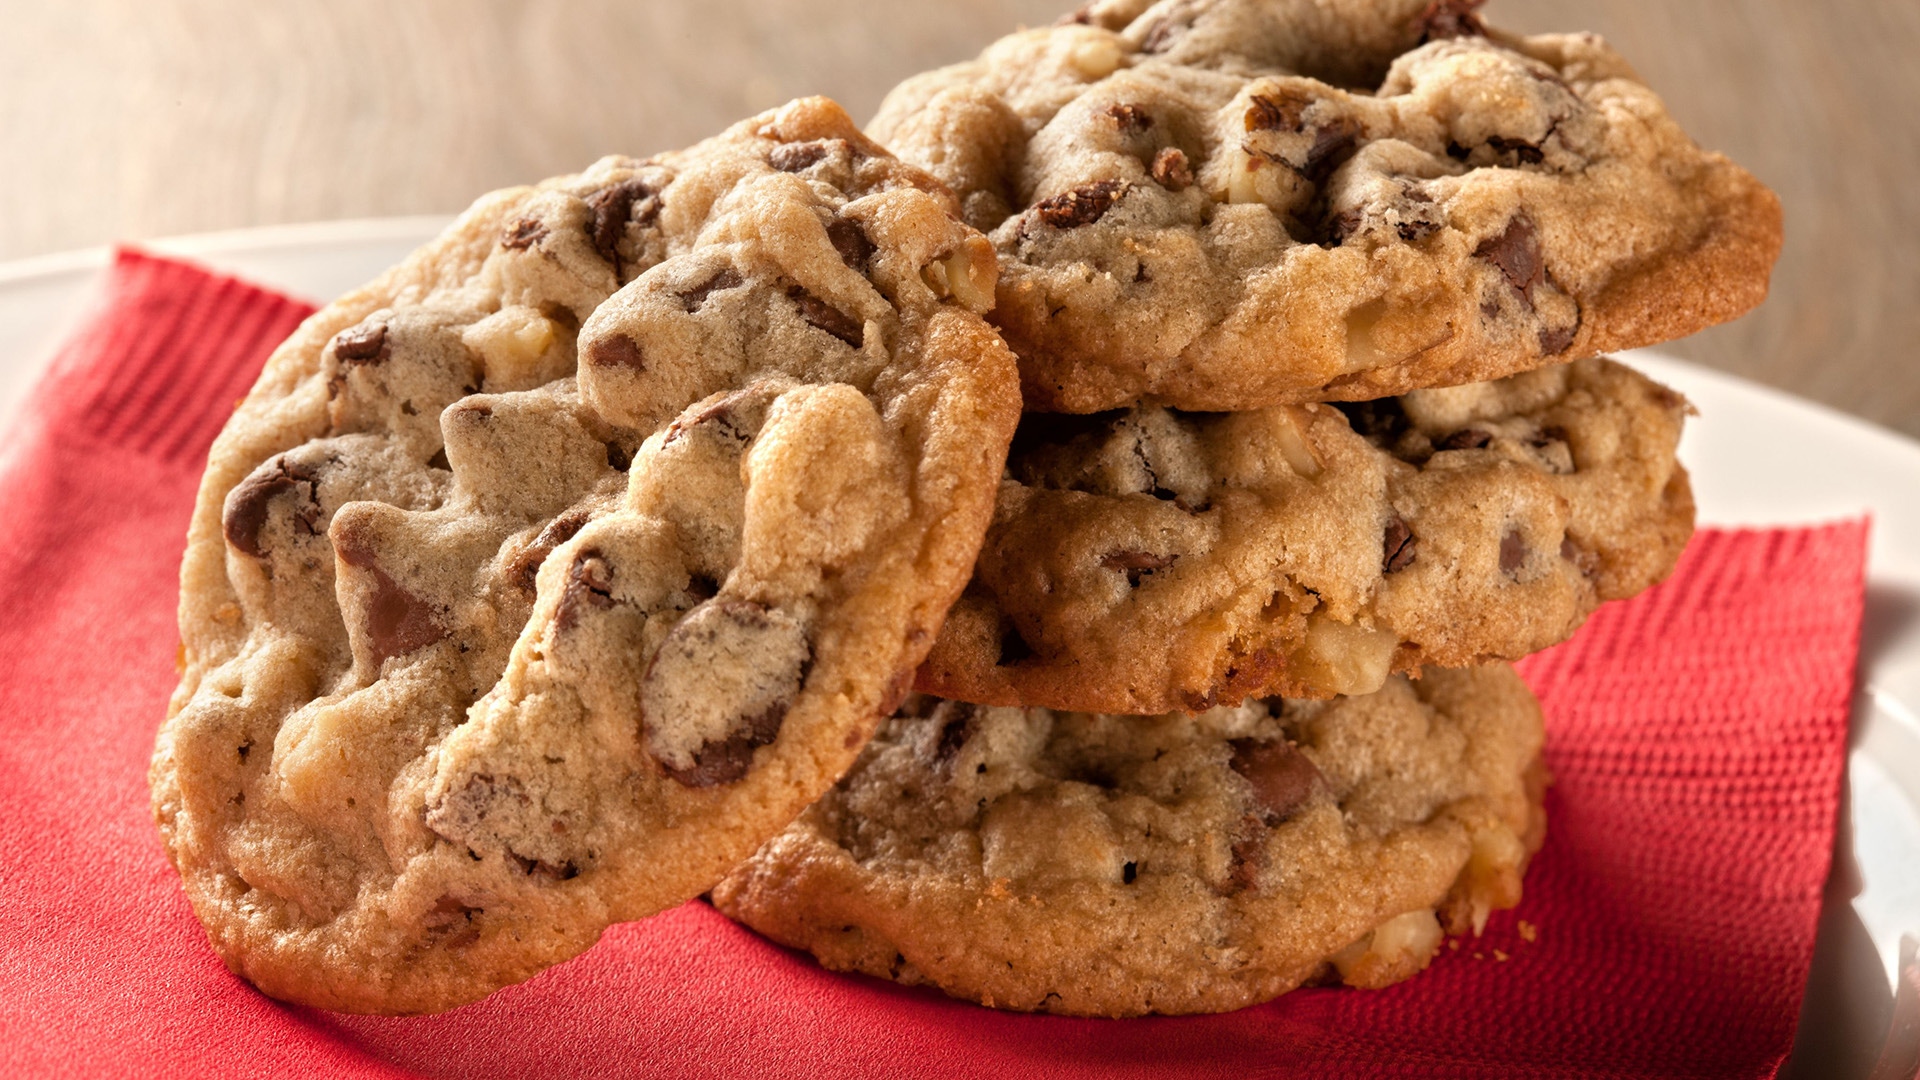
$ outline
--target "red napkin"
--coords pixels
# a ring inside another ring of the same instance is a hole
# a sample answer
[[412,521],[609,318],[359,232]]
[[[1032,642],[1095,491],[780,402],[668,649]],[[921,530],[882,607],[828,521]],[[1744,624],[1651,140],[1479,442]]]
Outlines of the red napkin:
[[1007,1015],[870,979],[835,976],[732,925],[701,902],[610,931],[590,953],[480,1003],[437,1018],[356,1018],[276,1004],[228,973],[208,948],[149,822],[146,761],[175,676],[177,567],[204,450],[269,350],[309,310],[299,303],[174,262],[123,252],[109,275],[104,303],[62,351],[0,458],[0,1008],[0,1073],[9,1076],[872,1076],[1652,1077],[1772,1075],[1789,1049],[1806,978],[1835,823],[1863,589],[1866,524],[1700,534],[1667,585],[1601,611],[1574,641],[1523,665],[1549,716],[1550,830],[1521,904],[1408,983],[1379,993],[1315,988],[1227,1016],[1110,1021]]

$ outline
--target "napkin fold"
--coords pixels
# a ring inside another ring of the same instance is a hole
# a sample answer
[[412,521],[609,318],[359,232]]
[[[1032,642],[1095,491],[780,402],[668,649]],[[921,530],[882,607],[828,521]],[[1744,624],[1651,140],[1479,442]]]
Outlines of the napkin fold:
[[1111,1021],[1006,1015],[864,978],[836,976],[733,925],[700,902],[611,930],[588,954],[474,1005],[430,1019],[357,1018],[277,1004],[227,972],[209,949],[150,823],[145,767],[175,677],[177,566],[206,447],[270,350],[311,309],[302,303],[180,263],[123,250],[108,273],[102,301],[60,352],[0,449],[0,1070],[7,1076],[857,1076],[1760,1077],[1772,1075],[1788,1053],[1809,964],[1835,825],[1864,587],[1866,522],[1758,531],[1702,531],[1670,581],[1633,601],[1603,607],[1574,640],[1521,665],[1548,714],[1549,832],[1518,908],[1442,954],[1422,977],[1381,992],[1310,988],[1232,1015]]

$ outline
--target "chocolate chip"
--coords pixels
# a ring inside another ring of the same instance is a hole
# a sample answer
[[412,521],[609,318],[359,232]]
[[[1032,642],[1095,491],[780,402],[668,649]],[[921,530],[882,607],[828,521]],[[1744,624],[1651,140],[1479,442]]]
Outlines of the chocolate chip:
[[363,326],[343,331],[333,339],[334,354],[339,360],[350,363],[382,363],[389,357],[388,329],[385,324],[376,323],[370,326]]
[[296,492],[301,501],[294,511],[294,526],[308,535],[318,535],[321,510],[317,496],[318,471],[276,455],[257,468],[229,493],[223,505],[222,528],[227,543],[244,554],[257,558],[265,557],[266,551],[260,543],[260,534],[266,524],[272,500],[289,492]]
[[1193,174],[1187,157],[1182,150],[1174,147],[1166,147],[1159,151],[1152,163],[1150,171],[1153,179],[1162,186],[1173,192],[1183,191],[1193,184]]
[[751,432],[739,429],[734,423],[735,410],[748,398],[757,392],[755,388],[749,387],[722,396],[694,412],[684,413],[670,424],[663,439],[663,445],[671,445],[695,430],[710,425],[717,426],[737,442],[743,444],[751,438]]
[[827,235],[834,248],[848,267],[864,275],[868,273],[872,256],[876,252],[876,247],[858,222],[845,218],[837,217],[827,225]]
[[1533,291],[1545,278],[1545,266],[1538,242],[1537,231],[1530,219],[1523,213],[1512,218],[1502,233],[1483,242],[1474,252],[1475,256],[1486,260],[1499,269],[1509,284],[1523,296],[1529,308],[1533,307]]
[[1143,53],[1154,54],[1164,52],[1189,31],[1202,12],[1204,5],[1194,0],[1167,5],[1171,10],[1165,13],[1145,35],[1141,46]]
[[1314,142],[1310,148],[1304,166],[1299,170],[1310,182],[1319,185],[1351,157],[1358,144],[1362,129],[1356,121],[1346,117],[1341,117],[1316,129]]
[[1231,768],[1249,782],[1258,816],[1270,827],[1286,821],[1311,799],[1317,785],[1324,783],[1321,773],[1309,758],[1295,746],[1284,739],[1263,743],[1248,738],[1232,741]]
[[527,858],[509,850],[507,854],[521,869],[526,876],[540,875],[555,881],[565,881],[577,876],[579,872],[578,866],[570,860],[562,864],[555,864],[537,859]]
[[377,552],[359,533],[345,532],[336,538],[336,552],[342,562],[366,573],[373,583],[373,595],[366,608],[365,635],[376,664],[411,653],[446,638],[448,632],[440,625],[433,605],[402,586],[377,565]]
[[1154,120],[1145,107],[1135,104],[1114,104],[1105,109],[1105,114],[1114,121],[1119,130],[1125,134],[1133,134],[1145,131],[1153,126]]
[[1322,233],[1323,242],[1332,247],[1339,247],[1358,232],[1364,222],[1364,214],[1357,208],[1351,208],[1329,216]]
[[1446,451],[1457,450],[1482,449],[1490,445],[1493,437],[1490,433],[1479,429],[1467,428],[1450,434],[1436,444],[1437,449]]
[[812,326],[828,333],[856,349],[862,346],[864,338],[864,328],[863,324],[826,302],[811,294],[801,286],[795,285],[788,289],[788,297],[794,301],[804,319]]
[[1123,867],[1123,884],[1131,884],[1137,879],[1137,863],[1134,861],[1127,861]]
[[432,933],[448,935],[439,942],[442,947],[459,948],[469,945],[478,940],[479,928],[474,922],[474,917],[484,912],[482,907],[467,904],[449,894],[439,897],[423,920],[425,928]]
[[1087,182],[1072,190],[1044,200],[1035,206],[1034,211],[1043,223],[1057,229],[1068,229],[1096,223],[1122,196],[1129,186],[1124,182],[1116,180]]
[[830,151],[830,144],[823,140],[801,143],[784,143],[773,148],[769,155],[769,165],[782,172],[794,173],[806,170],[827,156]]
[[1544,160],[1544,154],[1539,146],[1524,140],[1507,138],[1496,135],[1488,138],[1487,145],[1502,154],[1510,154],[1517,162],[1525,164],[1541,164]]
[[940,701],[928,718],[939,727],[933,750],[935,765],[948,765],[973,735],[977,725],[978,709],[976,705],[955,701]]
[[1407,242],[1416,242],[1438,231],[1439,227],[1438,223],[1421,220],[1414,221],[1404,221],[1396,225],[1396,231],[1401,240]]
[[638,343],[624,334],[616,333],[592,339],[586,347],[586,359],[589,365],[602,368],[625,367],[637,372],[647,371],[643,353]]
[[746,721],[738,733],[724,740],[705,743],[694,755],[695,764],[685,770],[662,765],[666,774],[681,785],[692,788],[705,788],[733,782],[745,776],[751,767],[753,752],[759,746],[770,744],[776,739],[788,707],[787,703],[781,702],[770,707],[763,713]]
[[1111,552],[1102,558],[1101,565],[1104,569],[1124,571],[1130,587],[1137,587],[1143,576],[1157,570],[1167,568],[1174,563],[1176,556],[1163,556],[1141,551],[1123,551]]
[[[793,698],[800,693],[812,661],[812,648],[803,625],[782,611],[751,602],[712,600],[694,609],[671,630],[656,653],[640,688],[643,730],[648,752],[672,780],[686,787],[708,787],[740,779],[751,767],[754,748],[774,742]],[[727,734],[719,738],[707,737],[688,754],[688,733],[714,730],[716,720]]]
[[1500,545],[1499,556],[1500,570],[1509,576],[1516,576],[1526,563],[1528,556],[1528,548],[1519,530],[1505,533]]
[[612,594],[613,569],[600,550],[589,548],[576,553],[555,612],[554,623],[556,630],[567,631],[577,625],[583,609],[610,610],[616,603]]
[[1383,574],[1397,573],[1412,565],[1417,557],[1417,542],[1407,522],[1397,514],[1387,523],[1383,539]]
[[1231,845],[1232,861],[1229,877],[1229,891],[1246,891],[1256,888],[1258,876],[1267,864],[1267,831],[1258,815],[1245,815]]
[[1425,9],[1415,18],[1414,23],[1419,32],[1418,43],[1425,44],[1431,41],[1470,36],[1486,36],[1485,25],[1476,12],[1487,0],[1430,0]]
[[529,595],[535,594],[538,570],[552,551],[578,533],[592,517],[591,511],[585,508],[577,507],[553,519],[509,563],[506,573],[507,579]]
[[689,313],[698,313],[713,293],[726,291],[737,288],[745,284],[744,279],[731,267],[723,267],[714,273],[703,283],[675,294],[681,301],[685,310]]
[[596,251],[619,272],[622,268],[619,246],[629,224],[650,225],[660,214],[661,202],[652,186],[637,177],[596,191],[587,197],[587,203],[592,212],[590,239]]
[[504,232],[501,241],[502,246],[512,250],[523,251],[536,245],[550,233],[546,224],[537,218],[527,217],[518,220]]
[[1542,327],[1538,335],[1542,357],[1557,356],[1571,347],[1578,331],[1578,322],[1562,327]]
[[1564,536],[1560,548],[1560,554],[1563,559],[1571,563],[1586,577],[1593,577],[1600,569],[1600,560],[1596,553],[1575,542],[1571,536]]

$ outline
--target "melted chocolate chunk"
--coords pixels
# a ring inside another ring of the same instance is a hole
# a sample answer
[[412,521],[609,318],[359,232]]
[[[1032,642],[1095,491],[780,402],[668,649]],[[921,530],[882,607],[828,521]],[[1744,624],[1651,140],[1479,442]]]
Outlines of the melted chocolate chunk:
[[590,225],[590,239],[595,249],[619,273],[623,268],[618,248],[629,224],[650,225],[659,215],[661,203],[656,191],[641,179],[633,178],[591,193],[586,200],[592,214]]
[[769,165],[782,172],[795,173],[806,170],[827,156],[830,151],[830,144],[826,141],[819,140],[803,143],[786,143],[775,147],[769,154]]
[[745,285],[744,279],[731,267],[725,267],[717,271],[701,284],[675,294],[681,301],[685,310],[689,313],[698,313],[713,293],[728,291]]
[[1397,573],[1412,565],[1416,560],[1418,548],[1417,542],[1407,522],[1397,514],[1387,524],[1383,539],[1383,557],[1382,568],[1383,574]]
[[1339,247],[1359,231],[1364,222],[1364,216],[1361,210],[1354,207],[1329,216],[1321,234],[1323,242],[1332,247]]
[[1322,184],[1342,164],[1352,157],[1362,132],[1358,123],[1349,118],[1341,117],[1315,131],[1315,140],[1308,153],[1306,161],[1299,171],[1311,182],[1317,185]]
[[1232,859],[1228,888],[1228,892],[1247,891],[1256,889],[1258,876],[1267,864],[1266,840],[1269,835],[1259,815],[1250,814],[1243,817],[1231,847]]
[[529,217],[518,220],[504,232],[500,244],[510,250],[523,251],[536,245],[549,235],[549,230],[545,223],[536,218]]
[[977,726],[978,708],[972,704],[954,701],[942,701],[936,707],[929,718],[940,725],[934,747],[934,762],[939,765],[948,765],[972,736]]
[[759,715],[746,720],[743,728],[725,740],[708,741],[694,754],[695,764],[685,770],[663,765],[663,770],[674,780],[684,786],[696,788],[710,787],[735,781],[744,776],[751,766],[754,748],[772,743],[777,737],[789,705],[785,702],[778,702]]
[[507,567],[507,578],[529,596],[535,594],[538,570],[552,551],[578,533],[593,516],[587,508],[575,508],[550,521],[513,559]]
[[322,512],[317,495],[318,471],[277,455],[255,470],[230,492],[223,505],[222,528],[225,539],[235,550],[256,558],[264,557],[267,553],[260,540],[260,533],[264,529],[272,501],[283,494],[294,492],[301,501],[294,511],[294,526],[307,535],[320,535],[319,523]]
[[836,251],[848,267],[863,275],[868,273],[872,256],[877,249],[859,223],[849,219],[836,217],[827,227],[828,237]]
[[377,364],[385,361],[390,355],[387,325],[377,323],[370,326],[362,326],[343,331],[333,339],[334,354],[339,360],[352,364]]
[[1542,327],[1538,335],[1542,356],[1557,356],[1571,347],[1578,331],[1578,322],[1562,327]]
[[1490,445],[1493,437],[1490,433],[1477,429],[1470,428],[1457,431],[1445,437],[1436,444],[1437,450],[1455,450],[1482,449]]
[[582,609],[609,610],[617,603],[612,595],[613,569],[600,550],[589,548],[576,554],[555,613],[555,629],[564,632],[577,625]]
[[1128,186],[1124,181],[1108,180],[1085,183],[1072,190],[1042,201],[1033,210],[1043,223],[1056,229],[1069,229],[1096,223],[1123,196]]
[[811,325],[835,337],[851,347],[858,349],[862,346],[864,338],[864,325],[857,320],[810,293],[801,286],[795,285],[788,288],[788,297],[794,301],[802,317]]
[[1230,764],[1233,770],[1245,778],[1252,788],[1256,812],[1265,824],[1272,826],[1285,822],[1311,799],[1317,785],[1325,784],[1321,774],[1309,758],[1295,746],[1283,739],[1264,744],[1248,738],[1232,741],[1233,754]]
[[751,438],[752,432],[742,430],[734,424],[735,409],[750,395],[756,392],[750,387],[735,391],[716,400],[690,415],[684,414],[670,423],[662,445],[670,445],[704,425],[717,425],[736,441],[743,444]]
[[637,372],[647,371],[643,353],[637,342],[623,334],[613,334],[608,336],[594,339],[586,349],[586,361],[594,367],[625,367]]
[[1489,138],[1486,144],[1502,155],[1511,155],[1514,160],[1521,164],[1541,164],[1544,160],[1544,153],[1538,145],[1518,139],[1510,139],[1497,135]]
[[1514,216],[1502,233],[1483,242],[1474,252],[1475,256],[1487,261],[1499,269],[1509,284],[1522,295],[1529,308],[1533,306],[1533,290],[1545,280],[1545,265],[1538,243],[1537,229],[1525,213]]
[[377,565],[377,553],[358,534],[346,533],[336,538],[336,551],[341,561],[365,572],[372,580],[374,591],[366,610],[365,636],[377,664],[409,654],[445,638],[448,632],[440,625],[434,605],[406,589]]
[[1499,561],[1501,571],[1512,578],[1525,566],[1528,556],[1528,548],[1519,531],[1515,530],[1505,534],[1500,544]]
[[1169,567],[1175,562],[1177,556],[1163,556],[1141,551],[1123,551],[1111,552],[1102,558],[1101,565],[1105,569],[1125,572],[1130,587],[1137,587],[1144,575]]
[[1586,577],[1593,577],[1599,571],[1599,558],[1597,554],[1574,541],[1571,536],[1564,536],[1560,548],[1560,554],[1563,559],[1571,563]]
[[1487,35],[1485,25],[1476,12],[1487,0],[1430,0],[1427,7],[1413,20],[1419,32],[1418,43],[1425,44],[1431,41],[1462,37]]
[[1191,186],[1193,182],[1193,173],[1187,157],[1181,149],[1167,146],[1158,152],[1151,165],[1150,172],[1155,181],[1170,191],[1179,192]]

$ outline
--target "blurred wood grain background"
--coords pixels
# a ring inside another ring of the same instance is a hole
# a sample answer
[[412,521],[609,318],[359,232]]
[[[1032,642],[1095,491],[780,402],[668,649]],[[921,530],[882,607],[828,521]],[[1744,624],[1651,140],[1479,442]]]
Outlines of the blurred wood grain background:
[[[829,93],[864,120],[893,82],[916,70],[965,58],[1014,25],[1051,22],[1068,0],[107,0],[0,1],[0,260],[119,240],[287,222],[454,211],[484,190],[576,169],[606,152],[646,153],[691,142],[746,114],[804,93]],[[1671,346],[1672,351],[1920,436],[1920,66],[1920,3],[1915,0],[1493,0],[1488,17],[1520,31],[1594,29],[1623,50],[1701,144],[1726,151],[1779,191],[1787,207],[1787,243],[1770,302],[1754,315]]]

